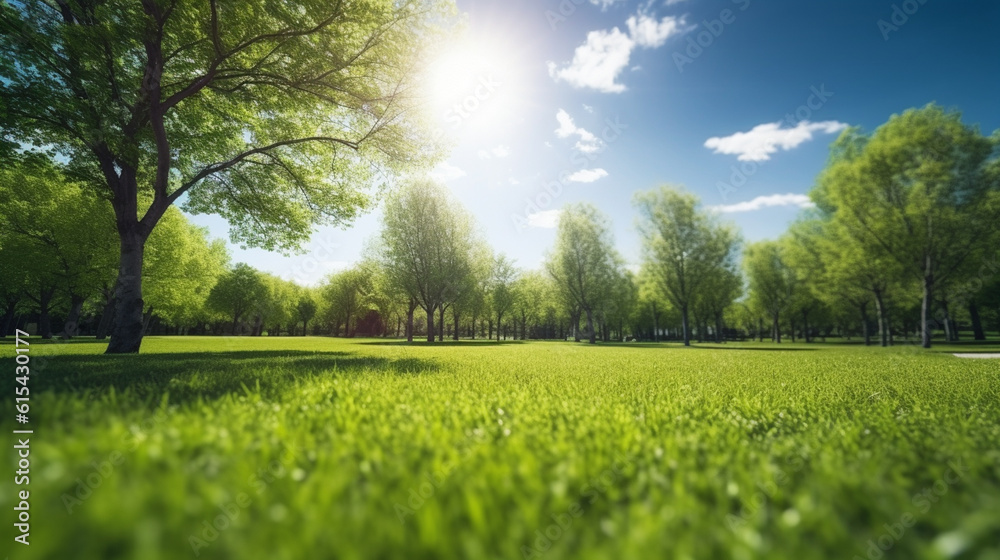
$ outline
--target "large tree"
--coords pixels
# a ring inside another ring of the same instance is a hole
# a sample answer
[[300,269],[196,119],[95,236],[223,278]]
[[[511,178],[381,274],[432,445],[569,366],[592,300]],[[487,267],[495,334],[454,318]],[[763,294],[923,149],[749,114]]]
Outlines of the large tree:
[[659,189],[636,194],[635,201],[641,216],[639,227],[642,236],[644,257],[668,299],[681,313],[684,345],[690,345],[691,329],[689,315],[697,297],[706,290],[709,277],[735,270],[735,255],[739,245],[739,237],[732,227],[720,223],[706,211],[699,210],[697,196],[668,186]]
[[513,309],[517,302],[518,294],[516,288],[516,283],[518,276],[518,272],[511,259],[501,253],[495,257],[488,282],[488,299],[493,315],[497,322],[497,341],[501,340],[502,326],[504,316]]
[[239,334],[241,321],[245,320],[261,303],[268,295],[267,286],[261,273],[244,263],[238,263],[234,268],[221,276],[209,294],[206,303],[209,308],[232,317],[231,330],[232,335]]
[[159,226],[147,242],[144,272],[146,277],[144,291],[145,315],[150,318],[153,314],[175,326],[189,326],[195,319],[216,282],[229,266],[229,254],[224,242],[220,239],[210,240],[207,229],[193,225],[177,208],[171,208],[164,214]]
[[594,206],[587,204],[568,205],[560,214],[555,246],[546,261],[546,270],[555,281],[565,301],[577,306],[586,316],[590,344],[596,343],[594,312],[610,294],[622,263],[622,259],[615,250],[609,222]]
[[833,209],[834,218],[865,251],[864,259],[893,259],[906,274],[919,283],[922,291],[921,320],[922,343],[925,348],[931,345],[931,316],[938,293],[957,280],[966,261],[982,244],[991,242],[1000,223],[1000,187],[996,170],[999,161],[995,154],[998,139],[985,137],[975,128],[962,123],[960,114],[931,105],[896,115],[868,136],[856,129],[846,130],[838,141],[829,165],[820,177],[815,197],[824,201]]
[[428,181],[417,181],[404,186],[386,200],[382,230],[379,242],[379,257],[391,283],[411,300],[410,313],[417,304],[427,313],[427,342],[434,342],[434,312],[455,301],[456,297],[470,287],[469,276],[473,273],[477,244],[472,217],[450,197],[444,187]]
[[781,342],[781,316],[790,303],[796,289],[796,277],[794,272],[788,265],[780,243],[773,241],[762,241],[748,245],[745,251],[743,263],[748,282],[751,307],[768,316],[771,321],[772,339],[779,343]]
[[89,184],[101,185],[112,205],[119,241],[116,316],[108,353],[136,353],[142,344],[142,269],[146,241],[168,208],[184,197],[190,210],[219,213],[231,222],[233,240],[265,248],[294,247],[308,237],[316,223],[347,222],[370,203],[364,185],[374,184],[426,155],[428,144],[409,115],[415,96],[410,94],[420,43],[429,39],[443,3],[435,0],[248,0],[243,2],[159,0],[127,1],[29,0],[0,3],[0,136],[6,146],[49,146],[73,162]]

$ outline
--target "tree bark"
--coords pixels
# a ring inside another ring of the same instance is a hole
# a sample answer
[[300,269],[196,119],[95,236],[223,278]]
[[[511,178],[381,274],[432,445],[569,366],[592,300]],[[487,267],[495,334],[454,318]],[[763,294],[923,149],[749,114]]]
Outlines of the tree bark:
[[61,335],[63,339],[69,339],[75,336],[79,333],[79,321],[83,305],[86,298],[71,293],[70,300],[70,309],[64,325],[63,331]]
[[596,339],[594,327],[593,316],[592,309],[586,309],[587,321],[587,325],[589,336],[589,344],[596,344]]
[[885,318],[886,313],[884,301],[882,294],[880,290],[875,290],[874,292],[876,305],[880,346],[884,347],[888,346],[887,328]]
[[986,340],[986,338],[978,308],[973,300],[969,302],[968,309],[974,334],[974,339],[978,341]]
[[653,322],[653,342],[656,343],[658,342],[658,323],[655,302],[651,302],[651,307]]
[[415,304],[411,298],[409,305],[407,316],[406,330],[407,340],[409,342],[413,342],[414,332],[414,316]]
[[689,321],[688,308],[686,304],[682,306],[682,320],[683,342],[684,346],[690,346],[690,332]]
[[50,307],[52,298],[55,292],[55,288],[42,289],[39,294],[39,298],[38,302],[39,306],[38,334],[44,339],[51,339],[52,335],[50,313]]
[[138,353],[140,348],[143,336],[143,316],[144,302],[142,298],[142,272],[145,238],[136,232],[120,233],[120,250],[119,269],[115,292],[115,315],[111,332],[111,339],[106,350],[106,354],[119,354]]
[[0,338],[5,338],[10,331],[15,317],[15,313],[18,301],[18,299],[8,299],[6,303],[3,317],[0,321]]
[[929,273],[930,263],[929,255],[926,260],[928,269],[924,275],[923,286],[923,298],[921,308],[921,339],[923,348],[931,348],[931,339],[932,335],[931,328],[930,319],[933,291],[933,276]]
[[445,309],[443,305],[439,310],[438,323],[438,341],[443,343],[444,335],[445,323],[444,319]]
[[459,331],[460,325],[459,316],[458,312],[453,314],[454,321],[454,325],[453,340],[458,342],[459,338]]
[[809,330],[808,315],[808,311],[804,309],[802,312],[803,322],[803,337],[806,343],[810,343],[811,341]]
[[152,320],[153,314],[153,308],[151,305],[145,312],[143,316],[142,331],[144,336],[147,334]]
[[103,340],[106,338],[112,322],[115,308],[115,300],[112,292],[105,293],[105,302],[99,323],[95,335],[97,340]]
[[861,316],[862,320],[863,334],[865,346],[871,346],[870,322],[867,313],[867,303],[865,303],[860,305]]
[[435,307],[433,306],[428,306],[426,312],[427,310],[427,342],[432,343],[435,341],[434,314]]

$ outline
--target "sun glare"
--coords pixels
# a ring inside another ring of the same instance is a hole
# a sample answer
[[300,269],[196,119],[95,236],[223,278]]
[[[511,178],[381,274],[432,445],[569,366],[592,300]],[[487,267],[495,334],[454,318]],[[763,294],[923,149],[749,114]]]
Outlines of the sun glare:
[[451,137],[466,139],[473,135],[480,137],[499,134],[516,122],[519,115],[518,88],[522,81],[519,75],[517,59],[512,48],[504,43],[486,38],[464,37],[440,48],[425,72],[423,82],[426,105],[433,123],[445,134]]

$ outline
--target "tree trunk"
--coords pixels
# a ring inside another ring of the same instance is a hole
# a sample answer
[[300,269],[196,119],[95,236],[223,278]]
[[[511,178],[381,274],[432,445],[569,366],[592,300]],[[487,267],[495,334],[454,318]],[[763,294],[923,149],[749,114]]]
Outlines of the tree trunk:
[[806,343],[810,343],[811,341],[809,332],[808,313],[807,309],[802,311],[803,325],[803,337]]
[[861,317],[862,318],[863,334],[865,346],[870,346],[871,344],[870,322],[869,318],[867,314],[867,303],[865,303],[860,305]]
[[438,341],[443,343],[444,335],[445,322],[444,319],[445,309],[443,305],[439,310],[438,333]]
[[55,288],[49,289],[42,289],[39,294],[39,298],[38,302],[39,306],[38,334],[44,339],[52,339],[50,312],[50,306],[52,298],[55,292]]
[[3,317],[0,321],[0,338],[5,338],[10,331],[14,321],[16,308],[19,299],[8,299],[6,303]]
[[651,301],[651,307],[653,323],[653,342],[656,343],[658,342],[658,322],[656,308],[655,303]]
[[142,330],[144,337],[147,333],[152,319],[153,313],[153,308],[151,305],[145,312],[143,316]]
[[457,313],[453,313],[454,323],[454,327],[453,338],[454,342],[459,340],[459,331],[460,327],[459,314]]
[[435,306],[428,306],[426,312],[427,310],[427,342],[432,343],[435,341],[434,314]]
[[413,342],[414,332],[414,316],[415,304],[411,298],[407,314],[406,333],[408,342]]
[[773,323],[772,327],[773,329],[773,333],[772,340],[777,343],[781,343],[780,321],[780,317],[778,313],[773,314]]
[[690,346],[690,332],[689,321],[688,308],[686,304],[682,306],[682,332],[683,342],[684,346]]
[[75,336],[79,333],[79,321],[83,305],[87,298],[72,294],[70,296],[70,309],[61,335],[63,339],[69,339]]
[[497,317],[497,339],[498,343],[501,339],[502,323],[502,314],[498,314]]
[[925,272],[923,284],[923,298],[921,308],[921,339],[923,348],[931,348],[931,339],[932,335],[931,328],[930,319],[933,291],[933,278],[929,271],[930,265],[930,258],[928,255],[927,260],[927,270]]
[[115,313],[109,345],[106,350],[106,354],[117,354],[138,353],[140,348],[143,336],[143,316],[144,302],[142,298],[142,272],[145,237],[135,232],[120,233],[120,253],[118,277],[115,289]]
[[596,339],[594,327],[593,316],[592,309],[586,309],[587,321],[587,325],[589,336],[589,344],[596,344]]
[[978,341],[986,340],[985,333],[977,307],[974,301],[970,301],[968,308],[974,334],[974,339]]
[[105,302],[96,333],[96,340],[104,340],[107,336],[109,330],[111,326],[114,314],[115,306],[115,300],[112,292],[108,291],[105,295]]

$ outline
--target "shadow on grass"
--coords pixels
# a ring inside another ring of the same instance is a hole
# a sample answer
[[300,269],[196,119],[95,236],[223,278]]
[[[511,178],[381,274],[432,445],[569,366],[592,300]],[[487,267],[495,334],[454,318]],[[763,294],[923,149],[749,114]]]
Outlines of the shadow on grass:
[[435,361],[412,358],[393,359],[370,356],[358,356],[345,352],[275,351],[253,351],[162,353],[113,356],[103,355],[74,355],[52,356],[44,375],[34,379],[38,390],[59,393],[79,393],[91,390],[102,392],[113,389],[117,392],[130,394],[157,402],[164,394],[169,393],[171,403],[179,403],[201,399],[217,399],[231,393],[244,394],[244,388],[266,395],[273,395],[300,381],[321,377],[350,376],[369,370],[386,375],[409,376],[435,372],[440,368]]
[[[689,348],[703,350],[724,350],[737,351],[741,350],[754,351],[818,351],[818,348],[784,347],[778,345],[762,347],[735,346],[722,344],[716,345],[705,343],[693,343]],[[661,342],[655,343],[649,342],[627,343],[601,343],[600,345],[609,347],[622,348],[629,348],[659,350],[678,349],[683,349],[685,348],[681,342]]]
[[469,346],[473,345],[490,346],[517,345],[524,344],[526,341],[518,340],[507,340],[503,341],[487,340],[464,340],[456,341],[452,340],[429,342],[425,340],[415,340],[411,343],[404,340],[374,340],[372,341],[360,342],[357,344],[367,345],[390,346],[420,346],[433,347],[456,346]]
[[[50,339],[43,339],[37,336],[30,336],[26,339],[32,346],[37,345],[86,344],[100,344],[107,345],[109,341],[107,338],[99,340],[93,337],[76,337],[69,339],[63,339],[57,336]],[[15,338],[12,334],[8,336],[0,339],[0,346],[7,345],[15,345]]]

